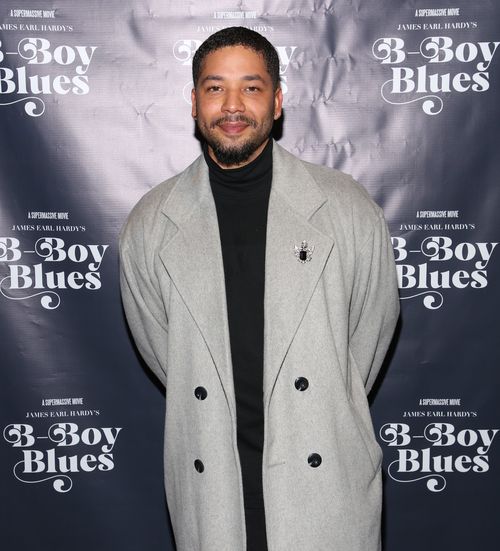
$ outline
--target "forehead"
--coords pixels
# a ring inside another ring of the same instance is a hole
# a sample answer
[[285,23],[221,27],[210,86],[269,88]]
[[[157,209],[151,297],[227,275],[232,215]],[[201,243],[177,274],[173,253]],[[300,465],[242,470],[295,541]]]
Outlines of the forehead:
[[257,74],[264,79],[270,79],[263,56],[250,48],[239,46],[229,46],[221,48],[209,53],[204,59],[202,64],[200,76],[216,74],[226,78],[236,78],[251,74]]

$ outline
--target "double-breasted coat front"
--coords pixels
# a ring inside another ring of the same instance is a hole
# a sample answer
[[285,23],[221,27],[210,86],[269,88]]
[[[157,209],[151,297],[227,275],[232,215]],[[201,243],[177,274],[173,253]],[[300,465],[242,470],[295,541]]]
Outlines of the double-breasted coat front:
[[[273,143],[273,175],[268,212],[265,265],[263,406],[265,427],[262,470],[268,551],[376,551],[380,549],[381,479],[382,452],[375,439],[366,396],[377,375],[393,333],[399,310],[393,253],[383,214],[358,184],[341,172],[303,162]],[[201,155],[188,169],[154,188],[141,199],[128,218],[120,239],[122,297],[127,318],[139,351],[166,388],[165,448],[164,455],[166,495],[178,551],[245,551],[246,543],[242,482],[236,435],[237,425],[226,302],[223,263],[216,212],[205,161]],[[304,240],[312,251],[309,261],[301,262],[295,253]]]

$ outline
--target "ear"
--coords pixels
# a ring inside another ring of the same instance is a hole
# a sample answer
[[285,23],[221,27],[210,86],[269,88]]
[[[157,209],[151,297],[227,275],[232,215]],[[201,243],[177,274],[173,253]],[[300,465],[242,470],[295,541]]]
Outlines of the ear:
[[283,97],[281,86],[275,91],[274,96],[274,120],[276,120],[280,118],[282,113],[282,109]]
[[192,103],[191,114],[194,120],[197,116],[196,105],[196,93],[194,87],[191,92],[191,101]]

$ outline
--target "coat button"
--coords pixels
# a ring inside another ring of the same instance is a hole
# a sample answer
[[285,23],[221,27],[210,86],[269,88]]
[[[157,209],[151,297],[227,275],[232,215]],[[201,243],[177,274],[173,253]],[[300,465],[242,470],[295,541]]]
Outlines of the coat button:
[[196,470],[198,473],[202,473],[204,471],[204,467],[203,463],[200,459],[196,459],[194,462],[194,466]]
[[322,459],[320,455],[316,453],[313,453],[308,456],[308,462],[310,466],[314,468],[318,467],[321,463]]
[[200,386],[195,388],[194,393],[195,397],[199,400],[204,400],[207,396],[207,391],[204,387]]
[[295,388],[300,391],[303,391],[307,389],[309,385],[309,384],[308,380],[304,377],[298,377],[295,381]]

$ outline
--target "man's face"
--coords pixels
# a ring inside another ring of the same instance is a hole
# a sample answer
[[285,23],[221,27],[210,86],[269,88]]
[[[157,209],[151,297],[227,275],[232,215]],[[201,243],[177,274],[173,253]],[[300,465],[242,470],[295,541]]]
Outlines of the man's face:
[[202,69],[196,88],[192,90],[192,115],[196,120],[200,132],[207,143],[210,156],[223,168],[241,166],[250,162],[258,156],[268,141],[274,121],[281,116],[282,98],[281,89],[274,91],[271,79],[262,56],[253,50],[240,46],[231,46],[219,49],[207,55],[202,64]]

